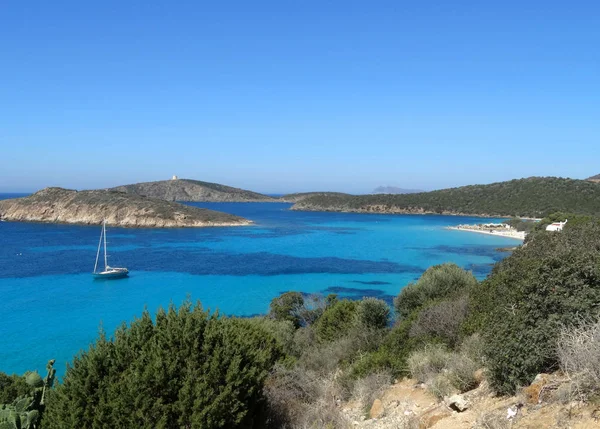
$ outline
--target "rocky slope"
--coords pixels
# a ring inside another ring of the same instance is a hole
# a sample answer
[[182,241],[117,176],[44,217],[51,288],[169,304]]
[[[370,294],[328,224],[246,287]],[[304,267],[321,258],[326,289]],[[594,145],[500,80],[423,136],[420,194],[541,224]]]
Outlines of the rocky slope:
[[257,193],[241,189],[218,184],[187,179],[175,179],[160,181],[139,183],[135,184],[119,186],[109,190],[161,199],[168,201],[216,202],[273,202],[278,200],[271,197]]
[[509,217],[511,216],[540,218],[555,212],[573,213],[591,215],[600,215],[600,187],[588,181],[551,177],[532,177],[484,185],[474,185],[413,194],[393,195],[388,194],[351,196],[347,195],[314,195],[297,202],[291,209],[295,210],[355,212],[366,213],[418,214],[435,214]]
[[77,191],[60,188],[46,188],[30,196],[0,201],[0,219],[10,221],[20,221],[83,224],[100,224],[104,218],[111,226],[132,227],[196,227],[249,225],[251,221],[232,215],[210,210],[187,206],[182,204],[144,197],[138,195],[107,191]]
[[414,379],[402,380],[383,390],[372,403],[367,404],[355,400],[339,405],[347,423],[344,427],[363,429],[459,429],[471,428],[478,429],[514,429],[563,428],[582,429],[600,427],[599,411],[594,404],[579,401],[570,393],[568,381],[561,374],[540,374],[530,386],[526,387],[515,396],[496,396],[484,380],[475,390],[447,397],[440,401],[429,393],[426,385],[417,383]]
[[586,180],[593,182],[595,182],[600,183],[600,174],[590,177],[587,179]]

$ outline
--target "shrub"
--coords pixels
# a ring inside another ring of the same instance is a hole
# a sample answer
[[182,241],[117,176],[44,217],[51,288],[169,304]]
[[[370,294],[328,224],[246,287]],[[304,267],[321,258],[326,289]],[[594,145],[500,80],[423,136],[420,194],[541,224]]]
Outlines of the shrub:
[[427,390],[435,397],[439,400],[443,400],[444,398],[453,394],[455,390],[447,376],[444,374],[438,374],[438,375],[429,380],[427,384]]
[[582,399],[586,399],[592,396],[597,396],[600,392],[600,320],[585,322],[575,327],[563,327],[560,332],[557,345],[557,351],[561,369],[570,377],[574,391]]
[[297,292],[286,292],[275,298],[271,301],[269,314],[272,319],[279,321],[291,321],[296,328],[301,327],[301,314],[304,304],[304,299],[301,293]]
[[452,355],[443,345],[428,345],[423,349],[411,353],[407,361],[409,371],[412,377],[422,383],[426,383],[433,379],[445,369]]
[[331,341],[346,335],[355,324],[358,302],[346,300],[341,300],[334,303],[331,307],[327,308],[315,324],[317,336],[323,341]]
[[325,374],[319,374],[301,367],[289,368],[277,365],[272,375],[264,387],[269,406],[269,426],[275,428],[313,428],[329,427],[334,428],[347,427],[348,423],[337,406],[337,399],[343,395],[333,373]]
[[411,337],[420,336],[424,336],[437,337],[451,346],[455,345],[459,338],[461,327],[468,313],[468,299],[465,295],[453,300],[446,300],[432,304],[419,312],[416,320],[411,327],[409,333]]
[[478,381],[475,376],[475,373],[480,367],[477,362],[462,354],[457,353],[453,353],[446,365],[446,375],[451,385],[461,392],[466,392],[478,386]]
[[375,329],[382,329],[387,327],[389,321],[390,309],[386,302],[382,300],[374,298],[364,298],[360,302],[357,308],[357,316],[358,322],[365,327]]
[[24,376],[19,376],[15,374],[10,375],[0,372],[0,404],[8,404],[13,402],[17,397],[30,394],[33,389],[27,384]]
[[295,338],[296,334],[299,330],[296,330],[292,322],[287,320],[280,321],[268,318],[269,317],[251,317],[253,318],[244,319],[250,323],[267,332],[275,339],[285,354],[291,356],[296,356]]
[[264,423],[264,410],[263,383],[272,367],[281,355],[276,340],[264,330],[244,319],[228,318],[211,315],[198,304],[194,307],[187,301],[177,310],[173,305],[166,311],[158,310],[155,323],[147,311],[128,326],[123,325],[109,341],[103,333],[88,350],[80,353],[68,367],[63,382],[49,397],[44,422],[45,429],[72,427],[99,428],[110,427],[135,428],[200,427],[204,428],[239,427],[256,427]]
[[353,398],[363,405],[363,407],[370,407],[373,402],[390,384],[392,379],[391,374],[387,371],[381,371],[369,375],[363,378],[359,379],[354,383],[353,394],[352,393]]
[[556,345],[561,326],[572,326],[582,317],[589,317],[597,313],[597,304],[600,300],[600,225],[590,221],[556,233],[541,232],[536,234],[510,256],[497,264],[489,278],[474,289],[471,295],[471,305],[483,328],[486,358],[492,387],[498,392],[504,394],[513,393],[518,385],[528,385],[538,373],[551,371],[558,367]]
[[474,287],[478,283],[472,273],[462,269],[455,264],[448,263],[434,266],[426,270],[416,283],[412,283],[405,287],[396,298],[394,303],[397,314],[402,318],[407,317],[414,311],[418,309],[432,301],[457,296],[464,293]]

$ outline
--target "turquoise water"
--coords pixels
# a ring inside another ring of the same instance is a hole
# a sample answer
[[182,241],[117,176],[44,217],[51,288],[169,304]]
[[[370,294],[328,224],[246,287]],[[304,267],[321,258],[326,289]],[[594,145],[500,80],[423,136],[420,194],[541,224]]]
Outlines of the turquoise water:
[[81,349],[87,347],[96,337],[100,326],[110,334],[123,321],[130,321],[146,307],[153,313],[160,305],[179,304],[187,297],[201,301],[204,306],[229,314],[247,316],[266,312],[271,299],[285,291],[294,290],[310,293],[334,293],[353,298],[376,296],[390,302],[403,286],[416,279],[430,265],[451,261],[471,270],[481,279],[488,274],[493,263],[506,256],[496,248],[518,244],[517,240],[443,229],[449,225],[480,222],[477,218],[438,216],[407,216],[293,212],[288,210],[290,204],[268,203],[199,203],[193,204],[240,215],[255,221],[256,225],[247,227],[192,229],[107,229],[112,265],[129,267],[131,276],[124,280],[96,281],[91,278],[100,227],[0,222],[0,367],[0,371],[21,373],[29,369],[42,369],[49,358],[56,358],[59,374],[64,373],[65,364]]

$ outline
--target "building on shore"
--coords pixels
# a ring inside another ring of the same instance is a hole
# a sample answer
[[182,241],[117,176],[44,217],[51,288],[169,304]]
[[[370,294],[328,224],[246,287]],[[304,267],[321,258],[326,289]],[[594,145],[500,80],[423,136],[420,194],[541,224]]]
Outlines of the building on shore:
[[558,231],[558,232],[563,230],[565,224],[567,223],[568,219],[563,222],[555,222],[551,224],[546,227],[546,231]]

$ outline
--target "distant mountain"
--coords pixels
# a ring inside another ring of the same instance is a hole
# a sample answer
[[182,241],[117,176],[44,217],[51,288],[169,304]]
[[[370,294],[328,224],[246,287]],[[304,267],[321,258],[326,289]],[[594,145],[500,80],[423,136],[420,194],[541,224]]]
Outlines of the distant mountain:
[[173,227],[192,227],[249,225],[253,222],[234,215],[136,195],[104,190],[78,191],[54,187],[41,190],[30,196],[0,201],[0,219],[10,221],[19,221],[100,225],[105,218],[110,226],[158,228]]
[[389,195],[384,194],[351,196],[335,196],[329,195],[313,196],[300,201],[293,206],[292,210],[361,212],[366,213],[398,213],[494,216],[542,217],[553,212],[565,212],[600,215],[600,186],[588,181],[549,177],[532,177],[484,185],[474,185],[415,194]]
[[274,202],[278,200],[268,196],[250,191],[214,183],[200,181],[188,179],[175,179],[140,183],[115,187],[109,190],[120,192],[145,196],[170,201],[213,202]]
[[424,192],[423,190],[407,189],[397,187],[393,186],[379,186],[373,190],[372,194],[407,194]]
[[286,202],[295,203],[311,197],[326,197],[331,196],[336,197],[336,196],[340,197],[351,196],[350,194],[335,192],[306,192],[302,193],[297,193],[287,194],[280,197],[279,200]]
[[600,184],[600,174],[590,177],[587,179],[586,180],[593,182],[599,182]]

